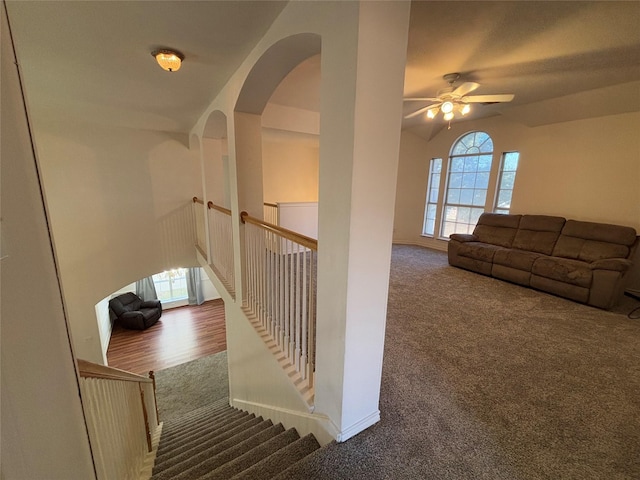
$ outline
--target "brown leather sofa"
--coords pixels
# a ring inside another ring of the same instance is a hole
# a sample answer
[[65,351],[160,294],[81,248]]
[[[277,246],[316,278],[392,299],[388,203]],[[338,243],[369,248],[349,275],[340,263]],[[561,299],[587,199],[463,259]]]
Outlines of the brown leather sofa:
[[562,217],[538,215],[507,215],[483,213],[472,234],[451,234],[448,246],[448,258],[451,265],[540,290],[593,306],[608,309],[614,306],[624,293],[625,281],[632,264],[631,260],[640,240],[632,227],[568,220]]

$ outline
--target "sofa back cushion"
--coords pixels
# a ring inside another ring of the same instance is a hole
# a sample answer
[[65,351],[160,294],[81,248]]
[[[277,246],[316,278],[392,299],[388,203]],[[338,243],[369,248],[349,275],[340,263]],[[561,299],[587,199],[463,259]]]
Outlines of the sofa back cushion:
[[539,253],[546,255],[551,255],[565,223],[565,218],[556,216],[534,215],[523,215],[520,221],[518,229],[513,242],[513,248]]
[[142,302],[142,300],[135,294],[131,292],[127,292],[111,299],[109,303],[110,307],[119,318],[122,315],[127,312],[138,311]]
[[473,233],[478,239],[481,242],[504,247],[511,248],[522,215],[510,215],[487,213],[483,213],[480,217]]
[[636,231],[630,227],[572,220],[568,220],[565,224],[553,252],[553,256],[575,259],[587,262],[610,258],[628,258],[636,241]]

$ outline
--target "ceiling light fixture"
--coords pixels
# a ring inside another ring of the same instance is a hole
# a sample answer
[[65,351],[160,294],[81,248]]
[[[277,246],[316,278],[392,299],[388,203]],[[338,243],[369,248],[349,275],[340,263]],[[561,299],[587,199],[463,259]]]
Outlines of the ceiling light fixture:
[[458,114],[465,116],[472,110],[470,105],[455,99],[451,99],[443,102],[440,106],[436,106],[427,110],[426,117],[433,120],[441,111],[446,122],[451,120]]
[[183,54],[179,52],[174,50],[164,49],[159,49],[152,52],[151,54],[155,57],[157,62],[165,71],[174,72],[180,69],[182,60],[185,58]]

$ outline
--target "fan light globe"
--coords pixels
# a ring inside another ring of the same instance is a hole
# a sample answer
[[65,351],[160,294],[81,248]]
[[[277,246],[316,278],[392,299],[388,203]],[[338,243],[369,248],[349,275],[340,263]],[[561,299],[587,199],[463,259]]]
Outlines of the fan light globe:
[[445,115],[453,112],[454,106],[452,102],[450,101],[446,101],[441,105],[441,109],[442,111]]
[[445,113],[443,117],[445,121],[448,121],[454,118],[454,116],[453,112],[447,112],[449,113]]
[[181,65],[181,61],[185,58],[180,52],[164,49],[154,51],[151,55],[155,57],[157,62],[165,71],[174,72],[180,69]]
[[438,109],[436,108],[432,108],[434,109],[429,109],[427,112],[427,117],[430,119],[436,118],[435,117],[438,112]]
[[471,108],[468,104],[465,104],[461,109],[461,114],[464,115],[468,114],[470,112]]

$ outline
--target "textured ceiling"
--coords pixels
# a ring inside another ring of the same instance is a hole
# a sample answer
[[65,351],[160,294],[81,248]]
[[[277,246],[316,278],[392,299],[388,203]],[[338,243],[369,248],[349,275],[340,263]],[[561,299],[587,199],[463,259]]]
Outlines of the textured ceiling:
[[[8,1],[8,9],[31,106],[40,118],[51,120],[65,115],[87,121],[170,131],[188,131],[200,115],[287,3],[259,1],[43,2]],[[481,85],[473,94],[515,93],[513,103],[475,107],[470,119],[500,114],[530,126],[601,115],[640,110],[640,2],[548,1],[540,2],[422,1],[412,3],[404,96],[433,96],[447,84],[441,77],[446,73],[461,72],[461,81],[475,81]],[[317,111],[320,103],[320,56],[303,61],[282,83],[270,100],[274,103]],[[175,47],[187,55],[182,71],[172,74],[159,70],[149,52],[157,46]],[[403,127],[428,139],[443,126],[442,121],[429,121],[418,117],[405,121]],[[406,114],[421,104],[414,103],[405,105]]]

